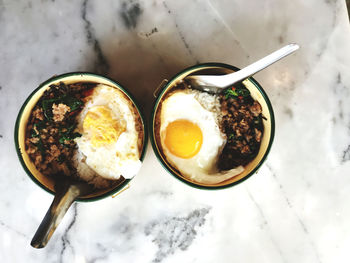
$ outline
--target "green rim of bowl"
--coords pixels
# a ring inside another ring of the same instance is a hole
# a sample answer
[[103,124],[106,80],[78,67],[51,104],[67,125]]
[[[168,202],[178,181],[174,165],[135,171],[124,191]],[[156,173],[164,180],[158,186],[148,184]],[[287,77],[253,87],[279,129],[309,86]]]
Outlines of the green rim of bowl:
[[237,181],[226,185],[218,186],[203,186],[190,182],[179,176],[170,169],[169,168],[167,163],[163,159],[157,148],[154,136],[153,126],[156,110],[160,100],[162,96],[166,90],[173,81],[179,76],[186,72],[191,71],[195,69],[200,69],[210,67],[217,67],[230,69],[234,71],[240,70],[239,68],[223,63],[209,62],[189,67],[180,72],[171,78],[168,82],[159,92],[153,106],[152,113],[149,124],[151,141],[152,147],[156,156],[161,163],[164,168],[173,176],[177,179],[186,184],[190,186],[198,189],[211,190],[216,190],[221,189],[228,188],[241,183],[246,180],[250,177],[257,172],[266,159],[269,153],[274,139],[275,131],[275,121],[273,109],[270,101],[266,93],[261,86],[255,79],[251,77],[247,78],[251,83],[253,83],[262,95],[268,107],[270,115],[271,121],[271,134],[268,146],[261,160],[253,170],[248,174],[244,177]]
[[[44,86],[53,81],[58,81],[63,78],[73,76],[91,76],[104,79],[111,82],[115,85],[129,97],[134,104],[137,110],[140,115],[143,125],[144,129],[143,145],[140,160],[143,161],[145,156],[148,142],[148,130],[146,121],[144,116],[137,103],[135,99],[128,90],[123,87],[117,82],[105,76],[92,73],[88,72],[72,72],[70,73],[65,73],[60,75],[56,75],[40,84],[27,98],[20,109],[19,113],[18,113],[15,125],[14,137],[16,150],[18,157],[23,168],[32,181],[43,189],[47,192],[51,194],[55,195],[55,193],[46,187],[38,180],[34,176],[29,170],[24,162],[19,145],[18,136],[18,131],[21,118],[24,110],[30,100],[35,93]],[[127,179],[115,188],[107,192],[102,195],[96,197],[86,198],[77,198],[76,201],[88,202],[95,201],[105,198],[114,194],[118,192],[124,188],[133,178],[131,179]]]

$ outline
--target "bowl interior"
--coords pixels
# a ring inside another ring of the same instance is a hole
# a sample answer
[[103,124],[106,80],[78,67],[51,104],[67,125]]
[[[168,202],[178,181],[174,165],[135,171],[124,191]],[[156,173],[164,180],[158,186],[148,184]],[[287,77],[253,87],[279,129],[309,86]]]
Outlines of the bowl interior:
[[204,184],[193,181],[185,177],[176,169],[169,164],[162,152],[160,144],[155,135],[155,120],[157,112],[160,108],[159,105],[166,93],[170,90],[182,79],[188,75],[193,74],[217,74],[217,75],[230,73],[239,69],[225,64],[218,64],[206,64],[195,66],[184,71],[173,78],[160,92],[156,101],[152,118],[152,140],[154,149],[158,157],[167,170],[179,179],[193,186],[208,189],[216,189],[231,186],[245,180],[257,170],[265,159],[271,146],[274,135],[274,117],[271,104],[265,93],[259,84],[252,78],[247,79],[243,83],[250,92],[252,97],[259,102],[262,107],[262,114],[267,119],[263,119],[264,131],[259,151],[255,159],[245,166],[245,170],[240,174],[223,182],[216,184]]
[[[25,142],[26,126],[32,110],[47,88],[52,84],[56,84],[62,81],[68,84],[79,82],[90,82],[108,85],[120,90],[133,102],[140,116],[143,126],[144,135],[142,145],[141,160],[143,159],[145,152],[146,132],[144,120],[140,111],[131,97],[119,84],[107,78],[89,73],[71,73],[55,77],[43,83],[31,94],[23,105],[17,119],[15,131],[15,138],[17,146],[17,151],[23,166],[28,174],[34,181],[36,183],[44,189],[51,193],[54,193],[54,182],[52,178],[44,175],[39,172],[25,150]],[[97,190],[90,194],[77,199],[79,200],[88,200],[90,201],[102,198],[120,190],[131,180],[123,180],[119,184],[108,189],[103,189]]]

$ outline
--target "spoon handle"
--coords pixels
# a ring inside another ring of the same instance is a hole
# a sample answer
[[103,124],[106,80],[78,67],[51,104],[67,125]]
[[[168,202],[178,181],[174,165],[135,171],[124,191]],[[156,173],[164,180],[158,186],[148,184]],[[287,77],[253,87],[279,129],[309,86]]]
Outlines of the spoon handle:
[[44,218],[37,230],[31,242],[31,246],[35,248],[41,248],[45,247],[52,235],[62,219],[69,208],[74,201],[80,194],[80,189],[75,185],[71,185],[63,188],[57,191],[53,201]]
[[258,72],[276,62],[292,53],[298,49],[300,47],[296,44],[289,44],[265,57],[246,67],[238,71],[239,72],[229,74],[224,77],[227,77],[227,82],[226,86],[229,86],[232,81],[237,82],[243,80],[252,75]]
[[200,76],[200,81],[204,84],[218,87],[225,88],[235,83],[243,80],[251,76],[272,64],[276,62],[294,52],[300,48],[297,44],[288,44],[282,48],[253,63],[250,65],[236,72],[220,76],[205,76],[207,75]]

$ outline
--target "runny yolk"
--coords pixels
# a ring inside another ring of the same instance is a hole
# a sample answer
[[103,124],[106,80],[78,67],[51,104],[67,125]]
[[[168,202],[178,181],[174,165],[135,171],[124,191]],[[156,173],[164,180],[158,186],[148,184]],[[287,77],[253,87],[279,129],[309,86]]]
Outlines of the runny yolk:
[[189,121],[185,120],[177,120],[168,124],[166,129],[165,140],[165,144],[169,151],[173,154],[178,157],[187,159],[192,157],[196,155],[199,151],[201,147],[203,139],[202,132],[200,128],[195,124]]

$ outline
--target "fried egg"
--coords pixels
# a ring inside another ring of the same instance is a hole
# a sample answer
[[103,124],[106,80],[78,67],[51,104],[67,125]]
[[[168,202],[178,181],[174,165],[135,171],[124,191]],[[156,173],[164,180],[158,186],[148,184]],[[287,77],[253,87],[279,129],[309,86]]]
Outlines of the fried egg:
[[241,167],[223,173],[218,170],[217,165],[218,158],[226,142],[226,136],[221,132],[218,124],[219,120],[218,112],[215,107],[219,103],[217,97],[209,94],[191,90],[179,90],[167,97],[162,103],[160,118],[160,139],[163,152],[168,162],[184,176],[192,180],[203,183],[214,184],[224,181],[242,172],[245,168]]
[[78,150],[85,158],[85,163],[100,176],[111,180],[119,179],[121,175],[125,178],[132,178],[139,170],[141,166],[141,162],[139,158],[138,140],[139,136],[135,126],[136,121],[130,100],[120,91],[112,87],[100,84],[94,88],[93,92],[86,103],[84,108],[78,116],[78,131],[83,135],[75,140],[78,146]]

